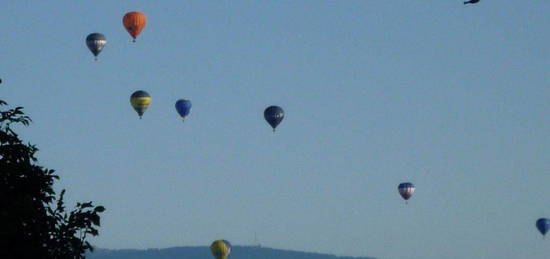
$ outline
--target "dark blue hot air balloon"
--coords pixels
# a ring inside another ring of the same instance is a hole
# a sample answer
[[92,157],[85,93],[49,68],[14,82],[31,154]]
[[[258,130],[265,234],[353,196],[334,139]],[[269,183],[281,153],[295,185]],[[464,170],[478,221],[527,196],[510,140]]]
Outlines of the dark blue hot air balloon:
[[270,124],[273,129],[275,132],[275,128],[280,124],[284,117],[284,112],[282,108],[278,106],[270,106],[265,109],[264,113],[264,117],[266,121]]
[[87,46],[94,56],[96,61],[99,54],[103,49],[106,44],[106,39],[104,35],[100,33],[92,33],[87,36],[85,41]]
[[175,103],[175,107],[180,116],[184,119],[189,115],[192,105],[190,101],[186,99],[180,99]]
[[536,221],[536,226],[537,228],[543,236],[550,230],[550,219],[546,218],[541,218]]
[[415,190],[415,185],[409,182],[399,183],[398,188],[399,193],[402,197],[402,198],[406,200],[406,201],[411,198]]

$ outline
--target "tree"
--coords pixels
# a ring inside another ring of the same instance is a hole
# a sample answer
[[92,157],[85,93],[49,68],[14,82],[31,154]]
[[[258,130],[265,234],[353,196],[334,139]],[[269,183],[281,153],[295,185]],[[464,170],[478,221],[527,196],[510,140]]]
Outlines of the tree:
[[[18,258],[78,259],[83,258],[86,251],[94,251],[91,245],[86,239],[87,235],[97,236],[100,223],[100,218],[99,214],[105,210],[103,206],[94,206],[92,202],[78,203],[72,211],[66,211],[63,199],[65,194],[63,189],[58,197],[53,189],[54,181],[60,179],[52,170],[38,165],[35,154],[38,150],[36,146],[23,142],[14,130],[13,125],[19,125],[28,126],[32,120],[24,114],[22,106],[11,109],[0,109],[0,257],[5,259]],[[0,100],[0,107],[7,106],[6,102]]]

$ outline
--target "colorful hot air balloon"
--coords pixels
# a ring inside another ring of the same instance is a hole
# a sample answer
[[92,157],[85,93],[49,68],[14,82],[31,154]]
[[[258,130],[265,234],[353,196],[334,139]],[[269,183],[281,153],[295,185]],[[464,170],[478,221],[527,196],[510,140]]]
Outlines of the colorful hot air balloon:
[[544,237],[546,233],[550,230],[550,219],[546,218],[541,218],[536,221],[536,226],[537,228],[543,236]]
[[129,12],[124,15],[123,20],[123,24],[125,28],[132,37],[134,42],[135,42],[137,37],[141,32],[145,26],[146,24],[147,19],[145,15],[143,13],[139,12]]
[[413,194],[415,190],[415,186],[411,183],[410,182],[407,182],[399,184],[398,189],[399,193],[402,197],[402,198],[406,200],[410,199]]
[[150,105],[151,99],[150,95],[147,92],[141,90],[134,92],[131,96],[130,101],[132,106],[136,111],[141,119],[145,111],[148,107]]
[[226,240],[216,240],[211,244],[210,249],[213,255],[216,259],[227,259],[230,253],[232,248],[230,243]]
[[264,117],[266,121],[270,124],[273,129],[274,132],[275,128],[280,124],[284,117],[284,112],[282,108],[278,106],[268,106],[264,111]]
[[86,44],[89,49],[93,54],[95,58],[97,61],[97,57],[104,47],[107,41],[104,35],[100,33],[90,33],[86,38]]
[[192,105],[190,101],[186,99],[180,99],[175,103],[175,107],[180,116],[184,119],[189,115],[190,111]]

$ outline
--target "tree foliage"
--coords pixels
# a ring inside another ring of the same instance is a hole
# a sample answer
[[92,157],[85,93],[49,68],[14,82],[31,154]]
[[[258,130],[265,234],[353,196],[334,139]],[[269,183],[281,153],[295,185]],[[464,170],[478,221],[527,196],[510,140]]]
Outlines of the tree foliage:
[[[49,258],[53,259],[70,258],[85,258],[85,252],[94,250],[86,239],[89,235],[96,236],[100,225],[100,218],[99,214],[105,210],[103,206],[94,206],[92,202],[78,203],[72,211],[67,211],[63,200],[65,193],[64,189],[57,196],[53,188],[54,181],[60,179],[52,170],[38,165],[35,155],[38,150],[36,146],[22,141],[14,129],[15,125],[29,126],[31,119],[24,114],[22,106],[11,109],[0,109],[0,254],[0,258]],[[7,105],[4,101],[0,101],[0,108]]]

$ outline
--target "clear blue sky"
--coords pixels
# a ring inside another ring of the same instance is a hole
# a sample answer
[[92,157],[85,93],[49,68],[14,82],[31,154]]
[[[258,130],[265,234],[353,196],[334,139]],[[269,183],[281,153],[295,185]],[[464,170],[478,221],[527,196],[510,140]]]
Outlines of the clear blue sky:
[[[252,244],[255,231],[264,246],[349,255],[366,255],[384,258],[549,258],[550,240],[543,241],[533,225],[538,217],[550,217],[550,31],[550,1],[484,0],[478,5],[463,6],[461,0],[311,1],[64,1],[9,1],[0,8],[0,76],[4,81],[0,88],[0,99],[23,106],[35,123],[21,131],[24,138],[40,147],[39,163],[56,170],[61,177],[56,188],[67,188],[70,202],[92,200],[107,207],[102,220],[101,235],[92,242],[104,248],[147,248],[209,244],[215,238],[225,238],[239,245]],[[148,15],[148,24],[135,44],[120,24],[124,12],[139,10]],[[154,98],[142,121],[129,105],[129,95],[136,90],[146,90]],[[285,108],[286,116],[275,135],[263,119],[263,109],[272,103]],[[105,34],[109,43],[95,63],[83,40],[92,31]],[[175,100],[185,97],[194,102],[190,117],[183,124],[173,108]],[[407,206],[398,195],[396,186],[403,181],[413,181],[418,189]]]

